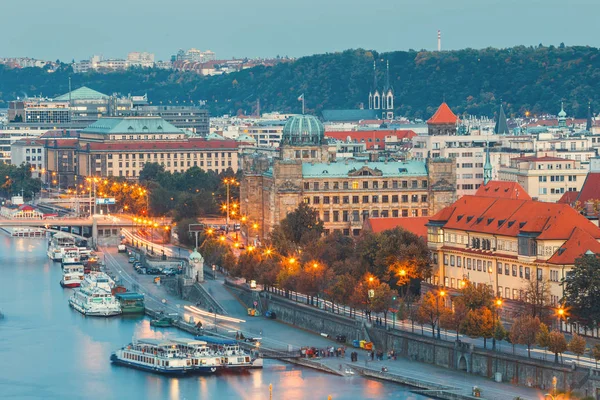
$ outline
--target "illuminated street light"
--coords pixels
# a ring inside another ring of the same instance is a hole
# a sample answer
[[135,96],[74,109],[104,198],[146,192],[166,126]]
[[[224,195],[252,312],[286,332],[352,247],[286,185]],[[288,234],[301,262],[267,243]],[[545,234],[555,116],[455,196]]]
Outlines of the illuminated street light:
[[296,260],[296,259],[292,257],[292,259],[291,257],[288,261],[290,265],[291,265],[295,264]]

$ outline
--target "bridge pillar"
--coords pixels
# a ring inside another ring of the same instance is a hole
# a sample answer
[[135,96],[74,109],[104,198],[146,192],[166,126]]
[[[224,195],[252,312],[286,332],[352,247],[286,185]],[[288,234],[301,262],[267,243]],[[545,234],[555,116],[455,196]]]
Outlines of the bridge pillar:
[[93,217],[92,234],[92,243],[94,247],[97,246],[98,234],[98,226],[96,217]]

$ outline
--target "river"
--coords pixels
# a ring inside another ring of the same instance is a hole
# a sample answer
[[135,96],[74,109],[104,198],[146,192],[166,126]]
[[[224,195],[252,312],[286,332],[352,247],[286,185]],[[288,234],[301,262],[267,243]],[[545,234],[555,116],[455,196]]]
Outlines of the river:
[[328,394],[334,399],[382,399],[424,400],[428,398],[408,392],[400,386],[357,377],[338,377],[266,359],[264,369],[245,373],[204,377],[192,376],[181,378],[166,377],[110,364],[109,357],[112,351],[130,342],[133,337],[182,337],[191,335],[172,329],[157,329],[150,327],[148,318],[126,318],[118,317],[109,319],[84,317],[70,308],[67,301],[72,289],[60,288],[60,266],[46,258],[46,240],[11,238],[0,232],[0,310],[6,315],[0,322],[0,398],[7,399],[259,399],[269,399],[269,384],[273,384],[273,399],[327,399]]

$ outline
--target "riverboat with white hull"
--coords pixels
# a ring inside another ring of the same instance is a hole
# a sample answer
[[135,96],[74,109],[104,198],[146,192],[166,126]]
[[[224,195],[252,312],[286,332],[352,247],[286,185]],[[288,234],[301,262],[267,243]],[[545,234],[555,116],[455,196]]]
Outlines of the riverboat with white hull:
[[84,287],[83,285],[75,291],[69,300],[70,306],[81,313],[87,316],[95,316],[108,317],[118,315],[122,313],[120,305],[111,292],[99,287]]
[[177,343],[171,340],[149,339],[141,339],[112,353],[110,359],[113,363],[152,372],[163,374],[191,374],[196,373],[209,374],[213,374],[217,371],[217,367],[213,366],[193,366],[194,359],[183,354],[180,347]]
[[79,287],[84,279],[84,266],[81,264],[68,264],[63,266],[62,273],[62,278],[60,283],[63,288],[74,288]]
[[230,339],[225,339],[208,336],[196,336],[196,340],[204,341],[217,355],[221,357],[220,363],[222,368],[230,371],[234,371],[252,369],[258,369],[263,368],[263,359],[258,357],[254,357],[240,346],[236,340]]
[[76,248],[76,240],[72,235],[62,232],[57,233],[50,239],[47,254],[50,259],[57,262],[62,261],[64,253],[64,249],[69,248]]
[[111,293],[113,289],[116,285],[115,281],[109,276],[105,273],[101,272],[93,272],[86,274],[81,284],[81,288],[99,288]]
[[173,338],[175,339],[170,339],[179,351],[181,356],[192,360],[192,365],[195,372],[202,373],[215,373],[221,366],[221,357],[215,353],[212,349],[207,346],[207,342],[188,338]]

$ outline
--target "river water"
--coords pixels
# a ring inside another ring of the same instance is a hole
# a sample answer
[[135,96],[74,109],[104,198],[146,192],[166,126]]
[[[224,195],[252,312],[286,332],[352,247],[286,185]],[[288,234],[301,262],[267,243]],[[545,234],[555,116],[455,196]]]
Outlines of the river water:
[[174,329],[156,329],[151,327],[147,318],[87,318],[68,307],[68,298],[72,290],[60,288],[60,266],[46,258],[46,240],[11,238],[0,232],[0,309],[6,316],[0,320],[0,399],[184,399],[269,399],[269,384],[273,384],[273,399],[327,399],[328,394],[334,399],[382,399],[425,400],[426,398],[408,392],[400,386],[361,378],[356,376],[348,378],[334,376],[266,359],[264,369],[240,374],[203,377],[193,376],[181,378],[166,377],[110,364],[109,357],[112,351],[130,342],[133,337],[182,337],[190,335]]

